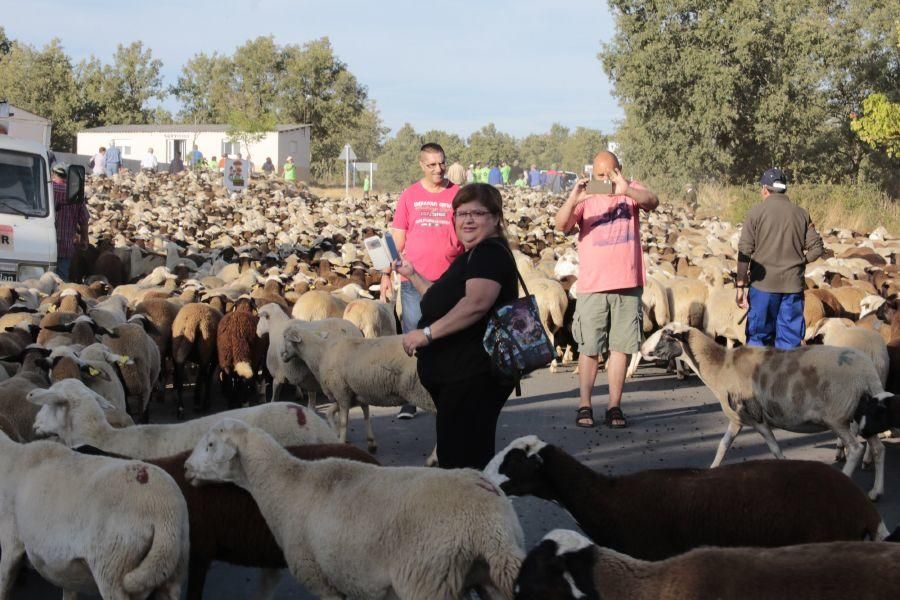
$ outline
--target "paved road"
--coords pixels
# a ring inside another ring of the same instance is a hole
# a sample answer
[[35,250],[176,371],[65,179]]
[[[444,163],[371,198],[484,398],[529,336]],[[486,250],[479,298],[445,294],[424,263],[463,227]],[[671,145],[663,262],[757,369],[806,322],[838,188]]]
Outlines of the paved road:
[[[726,422],[714,397],[695,376],[681,382],[659,369],[642,367],[635,379],[627,383],[623,405],[631,423],[627,430],[612,430],[602,427],[586,430],[574,426],[577,386],[575,374],[541,372],[523,382],[523,397],[511,399],[501,417],[498,432],[498,449],[519,435],[534,434],[565,449],[596,470],[611,474],[623,474],[651,468],[706,467],[711,462]],[[421,414],[411,421],[396,421],[396,409],[376,409],[372,410],[376,437],[380,445],[377,457],[386,465],[422,465],[433,445],[433,417]],[[577,528],[566,513],[552,504],[533,498],[518,498],[513,500],[525,531],[527,546],[532,546],[548,531],[557,527]],[[207,578],[205,598],[214,599],[251,598],[255,589],[256,571],[216,563]],[[803,435],[775,432],[788,458],[817,460],[830,463],[834,453],[834,438],[829,434]],[[877,505],[890,529],[900,523],[900,443],[887,442],[885,498]],[[758,433],[746,430],[734,443],[726,459],[728,463],[770,457],[768,450]],[[26,586],[15,589],[13,598],[32,599],[57,598],[59,592],[30,572]],[[312,598],[286,574],[282,580],[276,597],[280,600]],[[361,415],[355,410],[351,423],[350,442],[365,447]],[[854,479],[867,491],[872,485],[873,473],[858,471]],[[595,393],[602,399],[608,390],[602,374]]]

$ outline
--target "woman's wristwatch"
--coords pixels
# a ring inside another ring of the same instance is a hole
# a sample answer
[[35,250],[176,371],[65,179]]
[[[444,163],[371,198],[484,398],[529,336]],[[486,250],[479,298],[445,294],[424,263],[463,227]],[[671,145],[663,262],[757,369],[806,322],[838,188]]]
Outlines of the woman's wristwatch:
[[423,332],[429,344],[433,342],[432,334],[430,326],[426,326],[425,328],[424,326]]

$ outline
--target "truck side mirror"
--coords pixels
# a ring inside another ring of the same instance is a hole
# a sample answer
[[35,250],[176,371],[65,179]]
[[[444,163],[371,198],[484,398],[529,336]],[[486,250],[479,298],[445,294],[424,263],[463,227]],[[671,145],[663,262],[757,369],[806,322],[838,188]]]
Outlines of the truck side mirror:
[[69,202],[74,203],[83,203],[85,199],[85,168],[80,165],[72,165],[68,167],[67,178],[67,197]]

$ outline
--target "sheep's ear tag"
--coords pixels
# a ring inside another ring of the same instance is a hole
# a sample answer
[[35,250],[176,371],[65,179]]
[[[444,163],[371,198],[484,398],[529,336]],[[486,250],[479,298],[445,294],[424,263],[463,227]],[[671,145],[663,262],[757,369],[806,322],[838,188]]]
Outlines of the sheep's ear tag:
[[89,367],[88,371],[90,375],[95,377],[99,375],[100,371],[97,369],[93,367]]
[[57,307],[55,304],[51,304],[48,308],[48,312],[52,313],[57,311]]
[[125,355],[121,355],[118,359],[117,363],[121,366],[125,366],[129,362],[130,358],[129,356]]

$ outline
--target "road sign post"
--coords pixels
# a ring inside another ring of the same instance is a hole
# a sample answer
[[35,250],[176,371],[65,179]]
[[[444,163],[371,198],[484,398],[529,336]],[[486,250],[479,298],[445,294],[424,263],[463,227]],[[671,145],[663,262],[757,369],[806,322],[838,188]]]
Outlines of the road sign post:
[[349,189],[350,167],[350,160],[355,161],[357,157],[349,144],[346,143],[341,154],[338,158],[345,161],[345,197],[349,197]]

